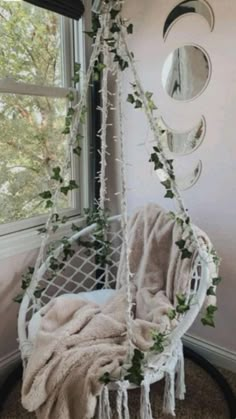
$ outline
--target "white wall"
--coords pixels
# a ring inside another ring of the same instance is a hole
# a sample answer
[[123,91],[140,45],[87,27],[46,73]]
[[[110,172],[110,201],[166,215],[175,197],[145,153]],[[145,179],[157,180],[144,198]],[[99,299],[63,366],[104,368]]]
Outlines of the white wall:
[[[190,156],[182,158],[183,167],[201,159],[203,163],[203,173],[195,187],[183,193],[187,207],[192,215],[194,222],[209,234],[223,260],[221,272],[225,282],[219,287],[219,309],[216,329],[204,328],[198,320],[190,332],[231,350],[236,350],[235,325],[236,265],[236,224],[235,220],[236,192],[236,69],[236,51],[235,47],[236,31],[236,4],[234,0],[209,0],[215,14],[215,27],[212,33],[204,19],[198,15],[184,17],[176,23],[165,42],[162,37],[163,25],[168,14],[178,2],[174,0],[128,0],[123,14],[134,22],[134,35],[129,38],[129,44],[136,57],[139,73],[145,89],[154,92],[155,100],[160,114],[171,128],[184,131],[193,127],[199,122],[202,115],[206,117],[207,129],[205,140],[199,149]],[[127,166],[129,193],[129,211],[140,205],[153,201],[172,209],[173,202],[163,199],[164,188],[160,186],[148,160],[148,150],[139,144],[151,138],[143,113],[139,110],[134,110],[130,104],[124,104],[126,155],[131,166]],[[192,42],[200,45],[208,52],[212,65],[212,76],[206,91],[197,99],[188,103],[175,102],[167,96],[162,87],[161,76],[163,63],[170,52],[181,45]],[[131,91],[128,82],[133,81],[131,75],[124,77],[125,95]]]

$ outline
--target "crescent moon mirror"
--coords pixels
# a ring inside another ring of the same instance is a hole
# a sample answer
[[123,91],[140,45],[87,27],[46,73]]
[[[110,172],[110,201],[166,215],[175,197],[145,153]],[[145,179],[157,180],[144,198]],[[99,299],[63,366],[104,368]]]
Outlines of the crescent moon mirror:
[[185,0],[176,6],[169,14],[164,25],[163,36],[165,40],[169,31],[176,21],[180,18],[189,14],[198,14],[204,18],[209,25],[211,31],[214,26],[214,17],[213,12],[211,8],[207,2],[198,0]]
[[163,131],[161,138],[162,145],[168,155],[183,156],[193,153],[202,143],[204,139],[206,132],[206,124],[205,119],[206,118],[202,117],[198,124],[191,129],[184,131],[180,131],[174,130],[167,126],[167,125],[161,117],[160,122],[159,120],[160,127]]
[[198,162],[194,164],[193,168],[186,168],[186,164],[182,165],[180,161],[176,162],[175,163],[175,167],[174,165],[176,176],[176,181],[180,190],[184,191],[193,187],[198,181],[202,173],[203,165],[202,166],[202,161],[199,160]]

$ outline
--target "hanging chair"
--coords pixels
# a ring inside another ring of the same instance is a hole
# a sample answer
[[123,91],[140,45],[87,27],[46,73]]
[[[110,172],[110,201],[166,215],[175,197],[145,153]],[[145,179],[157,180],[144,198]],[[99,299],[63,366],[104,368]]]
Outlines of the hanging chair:
[[[172,163],[164,154],[159,139],[159,128],[152,112],[155,108],[150,95],[145,94],[138,76],[133,57],[128,48],[125,34],[130,32],[119,17],[121,2],[104,2],[100,20],[100,26],[94,41],[93,50],[88,71],[84,80],[84,84],[79,104],[75,107],[74,122],[70,130],[67,159],[63,168],[68,168],[68,161],[80,123],[80,117],[86,104],[88,88],[93,70],[101,54],[103,58],[102,87],[102,124],[100,132],[101,142],[100,196],[98,212],[102,218],[93,224],[86,226],[58,245],[46,257],[52,233],[50,229],[53,225],[53,216],[57,202],[60,183],[53,196],[53,206],[43,235],[42,242],[31,280],[24,295],[20,308],[18,320],[18,334],[23,363],[25,368],[31,358],[41,322],[41,311],[53,300],[62,295],[67,295],[68,303],[76,297],[101,304],[106,303],[117,291],[121,286],[117,281],[119,270],[123,269],[123,285],[126,295],[126,315],[129,355],[129,362],[133,362],[130,356],[135,350],[132,327],[133,319],[132,284],[133,273],[130,264],[131,249],[129,223],[127,211],[127,191],[125,171],[124,141],[122,123],[122,81],[120,75],[120,68],[125,69],[128,62],[134,77],[136,94],[144,109],[156,143],[151,159],[163,184],[167,189],[167,197],[175,197],[180,211],[171,215],[174,224],[178,224],[183,231],[183,236],[178,245],[182,259],[189,258],[191,254],[185,246],[186,243],[194,244],[194,262],[182,295],[184,299],[181,310],[179,310],[175,327],[168,333],[168,339],[159,352],[148,352],[143,369],[143,378],[141,382],[141,404],[140,411],[142,419],[153,419],[149,398],[150,385],[165,377],[164,411],[174,415],[175,407],[175,396],[183,400],[185,394],[182,337],[188,330],[197,316],[204,303],[208,290],[215,291],[215,283],[211,280],[217,276],[218,265],[214,262],[215,255],[214,250],[201,239],[202,233],[192,224],[179,193],[173,171]],[[121,214],[110,218],[104,217],[106,202],[106,177],[107,133],[109,100],[108,79],[109,72],[117,76],[119,123],[120,155],[118,160],[121,170]],[[99,419],[110,419],[108,390],[117,390],[117,412],[120,419],[129,417],[126,391],[137,386],[132,380],[122,377],[103,386],[99,398]],[[117,42],[117,59],[110,62],[110,51],[109,38],[111,25],[115,24],[113,32],[115,39],[112,46],[114,54],[114,42]],[[212,321],[212,307],[206,321]],[[177,377],[175,393],[175,376],[177,372]]]
[[[118,271],[122,269],[124,253],[123,234],[121,224],[122,216],[114,216],[107,220],[106,240],[110,243],[107,263],[103,264],[101,257],[103,253],[103,242],[100,243],[96,236],[97,225],[93,224],[74,234],[69,240],[74,254],[65,261],[64,254],[64,246],[60,245],[45,261],[38,271],[37,281],[31,283],[23,299],[20,309],[18,321],[18,332],[23,362],[26,367],[28,360],[32,354],[42,318],[40,312],[51,300],[62,295],[68,297],[68,304],[76,298],[92,301],[98,304],[104,304],[115,294],[120,284],[116,284]],[[166,379],[166,384],[164,402],[164,412],[174,414],[175,408],[175,398],[184,399],[185,392],[183,350],[181,339],[191,326],[204,302],[210,281],[209,268],[196,253],[194,262],[185,291],[186,297],[186,304],[193,299],[198,303],[191,305],[189,311],[179,316],[177,326],[172,332],[162,353],[149,356],[148,364],[145,368],[145,378],[141,386],[142,390],[142,399],[141,417],[146,419],[151,418],[149,397],[150,385],[164,378]],[[131,382],[121,381],[107,385],[100,396],[102,403],[104,403],[106,391],[113,390],[126,394],[128,390],[138,387]],[[56,261],[62,267],[58,269],[57,275],[52,278],[51,261]],[[39,298],[35,298],[38,289],[44,290]],[[104,412],[100,414],[102,419],[107,417]],[[128,409],[123,399],[123,409]],[[202,234],[197,228],[198,235]]]

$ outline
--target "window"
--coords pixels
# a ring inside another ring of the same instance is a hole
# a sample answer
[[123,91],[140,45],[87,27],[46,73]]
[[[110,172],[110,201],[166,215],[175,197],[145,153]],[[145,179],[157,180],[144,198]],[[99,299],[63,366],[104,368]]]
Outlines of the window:
[[[78,59],[78,35],[81,30],[80,23],[62,17],[54,13],[21,1],[8,1],[0,0],[0,235],[18,231],[40,225],[44,222],[46,213],[45,202],[39,197],[39,193],[50,188],[50,174],[53,166],[60,164],[65,152],[65,136],[62,132],[68,103],[66,97],[71,87],[71,79],[73,72],[73,63]],[[76,190],[67,197],[61,198],[59,210],[71,216],[79,213],[82,193]],[[74,155],[72,163],[73,178],[78,181],[79,175],[79,158]]]

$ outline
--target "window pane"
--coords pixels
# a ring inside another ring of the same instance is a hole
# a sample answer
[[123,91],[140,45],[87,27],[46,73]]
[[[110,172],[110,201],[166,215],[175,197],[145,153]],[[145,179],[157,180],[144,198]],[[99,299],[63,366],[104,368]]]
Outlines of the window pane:
[[54,13],[29,4],[23,1],[10,1],[0,0],[0,78],[11,77],[17,81],[21,81],[33,84],[60,86],[64,86],[62,62],[62,47],[61,24],[61,17]]
[[[61,133],[64,126],[64,119],[66,111],[66,99],[37,97],[2,94],[0,97],[0,223],[10,222],[26,218],[45,213],[45,203],[39,198],[38,194],[53,185],[50,179],[52,167],[59,166],[65,155],[65,136]],[[63,197],[59,203],[60,208],[69,208],[68,197]]]

